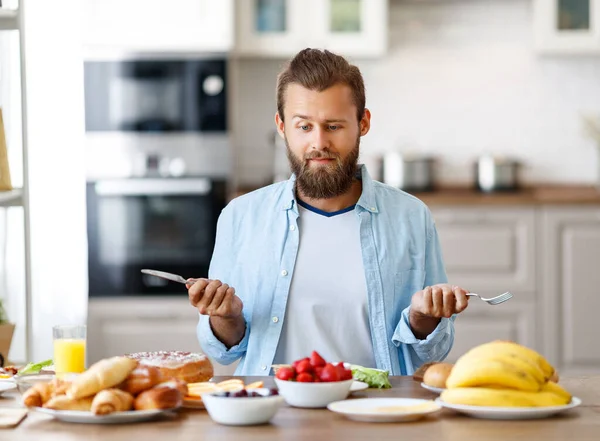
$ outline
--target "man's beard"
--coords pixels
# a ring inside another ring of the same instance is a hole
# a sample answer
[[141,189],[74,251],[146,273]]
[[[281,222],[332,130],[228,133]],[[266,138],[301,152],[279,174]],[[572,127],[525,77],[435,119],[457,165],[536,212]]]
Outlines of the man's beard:
[[[327,199],[339,196],[345,193],[351,188],[356,172],[359,153],[360,137],[357,137],[355,146],[351,152],[343,159],[337,154],[331,152],[326,148],[322,150],[316,150],[305,154],[302,160],[297,158],[290,148],[286,137],[285,139],[288,158],[292,172],[296,175],[296,185],[300,193],[311,199]],[[308,160],[317,158],[331,158],[335,160],[332,163],[310,167]]]

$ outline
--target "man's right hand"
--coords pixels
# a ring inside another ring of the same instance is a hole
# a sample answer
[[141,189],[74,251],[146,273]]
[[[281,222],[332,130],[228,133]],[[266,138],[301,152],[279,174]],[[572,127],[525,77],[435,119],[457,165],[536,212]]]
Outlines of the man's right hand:
[[208,315],[212,317],[218,317],[230,320],[242,317],[243,303],[239,297],[235,295],[235,289],[224,283],[218,280],[202,279],[189,279],[187,285],[190,304],[196,308],[201,315]]

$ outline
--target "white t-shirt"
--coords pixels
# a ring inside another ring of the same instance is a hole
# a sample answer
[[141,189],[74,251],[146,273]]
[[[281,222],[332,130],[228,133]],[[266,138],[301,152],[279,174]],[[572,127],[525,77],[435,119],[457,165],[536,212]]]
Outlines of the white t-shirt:
[[344,361],[369,367],[375,367],[375,363],[368,317],[367,291],[360,243],[359,220],[353,207],[333,213],[326,213],[300,202],[299,207],[299,226],[300,242],[288,299],[282,332],[274,360],[274,364],[289,364],[298,359],[309,356],[314,349],[328,362]]

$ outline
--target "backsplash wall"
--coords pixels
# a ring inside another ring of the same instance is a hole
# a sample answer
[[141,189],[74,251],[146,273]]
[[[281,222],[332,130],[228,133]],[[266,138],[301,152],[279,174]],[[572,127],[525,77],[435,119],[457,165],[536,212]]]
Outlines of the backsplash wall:
[[[367,105],[372,111],[372,128],[361,144],[361,157],[368,165],[373,156],[392,149],[412,150],[437,156],[440,160],[439,178],[442,183],[466,183],[472,180],[474,158],[487,152],[517,157],[526,164],[522,175],[524,182],[594,183],[597,179],[598,160],[594,145],[583,133],[580,116],[582,112],[600,115],[600,57],[568,56],[539,56],[532,49],[532,6],[530,0],[496,0],[420,1],[390,0],[390,48],[387,56],[378,60],[351,60],[362,69],[367,89]],[[271,178],[273,149],[268,140],[274,127],[275,97],[275,80],[284,60],[238,60],[234,82],[238,99],[233,103],[238,183],[242,185],[261,185]]]

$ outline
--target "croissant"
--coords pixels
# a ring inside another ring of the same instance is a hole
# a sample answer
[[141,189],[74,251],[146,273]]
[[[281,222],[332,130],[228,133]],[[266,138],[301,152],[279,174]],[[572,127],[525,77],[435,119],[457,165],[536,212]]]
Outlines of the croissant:
[[183,399],[181,392],[175,388],[167,387],[155,387],[145,391],[136,397],[134,403],[134,408],[137,410],[162,409],[167,409],[179,407],[181,406]]
[[182,395],[183,396],[187,396],[189,391],[188,392],[188,387],[186,382],[177,378],[172,378],[167,381],[158,384],[153,388],[159,388],[164,387],[177,389]]
[[133,395],[136,395],[143,391],[151,388],[161,382],[163,378],[161,372],[157,367],[144,365],[140,365],[134,369],[120,386],[121,389]]
[[42,407],[57,410],[67,410],[86,411],[90,411],[93,399],[93,397],[87,397],[75,399],[71,398],[66,395],[60,395],[51,399],[42,406]]
[[114,388],[103,390],[94,396],[91,406],[91,411],[96,415],[105,415],[114,412],[127,411],[132,409],[134,397],[131,394],[122,390]]
[[110,388],[122,383],[137,365],[137,361],[131,359],[126,357],[114,357],[101,360],[93,365],[86,371],[74,379],[66,394],[71,398],[81,398],[94,395],[104,389]]
[[64,395],[67,389],[70,385],[70,383],[57,378],[56,378],[48,382],[35,384],[24,393],[23,400],[24,405],[28,407],[40,407],[52,398],[59,395]]

